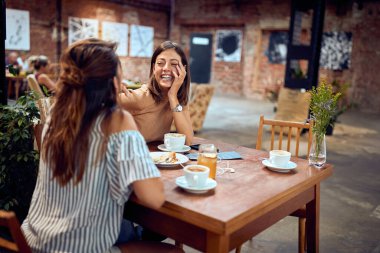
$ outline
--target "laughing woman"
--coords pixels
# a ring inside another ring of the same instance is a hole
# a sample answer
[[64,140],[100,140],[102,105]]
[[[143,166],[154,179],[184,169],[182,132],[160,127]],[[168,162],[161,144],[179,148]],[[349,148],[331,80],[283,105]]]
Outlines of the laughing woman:
[[173,119],[178,133],[186,134],[186,144],[191,145],[193,137],[193,131],[188,106],[190,82],[190,77],[188,63],[185,54],[178,44],[168,41],[164,41],[154,52],[151,60],[150,73],[150,81],[148,85],[144,85],[139,89],[130,91],[126,90],[120,97],[120,104],[133,115],[139,130],[145,138],[146,142],[157,141],[162,141],[165,133],[169,132]]

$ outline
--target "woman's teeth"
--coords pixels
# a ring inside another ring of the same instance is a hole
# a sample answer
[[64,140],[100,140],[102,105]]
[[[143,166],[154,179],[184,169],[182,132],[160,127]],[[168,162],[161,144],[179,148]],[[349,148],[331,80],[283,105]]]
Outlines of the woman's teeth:
[[163,75],[160,77],[164,80],[171,80],[172,78],[172,76],[168,75]]

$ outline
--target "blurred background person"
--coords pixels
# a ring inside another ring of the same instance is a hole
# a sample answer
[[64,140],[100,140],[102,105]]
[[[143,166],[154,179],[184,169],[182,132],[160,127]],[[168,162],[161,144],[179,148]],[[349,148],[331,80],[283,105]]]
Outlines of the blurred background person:
[[35,77],[42,90],[45,92],[47,89],[47,94],[45,95],[50,95],[56,91],[56,84],[48,75],[49,65],[49,61],[47,57],[43,55],[40,55],[35,61],[34,63]]

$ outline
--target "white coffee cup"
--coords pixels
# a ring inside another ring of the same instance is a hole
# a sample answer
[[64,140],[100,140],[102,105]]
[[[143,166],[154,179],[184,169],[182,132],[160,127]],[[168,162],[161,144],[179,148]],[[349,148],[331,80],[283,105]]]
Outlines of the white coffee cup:
[[281,150],[273,150],[268,153],[270,153],[270,157],[269,160],[273,165],[281,167],[285,167],[288,163],[289,162],[291,157],[291,153],[287,151]]
[[175,150],[179,150],[183,148],[185,144],[186,136],[187,135],[176,133],[166,133],[164,136],[164,140],[165,148],[171,151]]
[[202,165],[198,165],[192,164],[194,165],[189,165],[185,166],[183,170],[184,170],[185,179],[189,187],[200,188],[204,187],[206,184],[209,175],[209,171],[210,171],[208,167]]

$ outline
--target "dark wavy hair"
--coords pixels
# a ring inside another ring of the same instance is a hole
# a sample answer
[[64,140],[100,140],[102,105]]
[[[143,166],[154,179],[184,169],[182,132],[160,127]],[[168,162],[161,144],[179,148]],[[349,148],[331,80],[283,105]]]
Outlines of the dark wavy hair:
[[114,86],[113,78],[117,75],[117,70],[120,63],[115,51],[116,43],[107,42],[97,39],[86,39],[72,44],[64,53],[61,58],[61,73],[57,84],[56,101],[51,112],[51,119],[44,142],[43,151],[43,157],[48,163],[53,172],[53,176],[61,185],[65,185],[74,177],[74,183],[79,183],[83,176],[87,162],[92,162],[87,160],[89,148],[89,137],[91,128],[95,120],[99,114],[105,112],[105,122],[107,123],[110,116],[116,105],[116,92]]
[[187,105],[189,99],[190,79],[190,71],[188,62],[185,54],[178,44],[170,41],[165,41],[158,46],[155,50],[153,54],[151,59],[150,78],[150,86],[149,88],[156,103],[162,102],[163,97],[163,93],[162,95],[161,89],[154,75],[154,71],[153,71],[155,63],[159,54],[166,50],[170,49],[174,49],[180,57],[182,65],[185,66],[186,76],[178,92],[178,97],[179,103],[183,105]]
[[47,57],[43,55],[39,55],[41,56],[38,56],[36,60],[34,61],[33,66],[34,64],[34,69],[37,70],[38,70],[42,67],[46,67],[48,65],[48,61],[49,62]]

